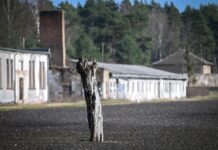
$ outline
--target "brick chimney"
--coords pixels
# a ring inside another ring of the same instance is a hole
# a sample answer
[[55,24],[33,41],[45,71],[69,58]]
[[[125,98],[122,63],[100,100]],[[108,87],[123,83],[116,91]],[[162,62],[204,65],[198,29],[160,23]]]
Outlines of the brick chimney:
[[65,67],[66,63],[66,58],[65,39],[65,30],[64,15],[64,11],[60,10],[46,10],[40,12],[40,43],[41,47],[46,48],[50,48],[51,52],[50,66],[54,67],[56,66],[61,67]]

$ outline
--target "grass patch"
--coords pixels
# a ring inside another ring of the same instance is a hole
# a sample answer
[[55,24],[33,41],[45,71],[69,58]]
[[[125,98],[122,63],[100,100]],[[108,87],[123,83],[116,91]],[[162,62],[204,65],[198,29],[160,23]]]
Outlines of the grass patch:
[[[56,103],[58,102],[52,103],[34,104],[6,104],[0,105],[0,111],[5,111],[22,110],[27,110],[42,109],[46,109],[53,108],[51,109],[60,108],[77,108],[86,107],[86,105],[85,100],[81,100],[74,102],[70,102]],[[161,99],[145,101],[141,101],[138,103],[161,103],[166,102],[185,101],[191,101],[210,100],[218,100],[218,93],[216,92],[209,92],[211,93],[207,96],[199,96],[183,99]],[[124,105],[131,104],[135,104],[138,102],[134,102],[127,100],[102,100],[101,102],[103,106],[114,105]]]
[[133,102],[128,100],[102,100],[101,102],[103,106],[106,105],[120,105],[133,104],[137,102]]
[[[52,103],[34,104],[8,104],[0,105],[0,111],[5,111],[22,110],[26,110],[41,109],[45,109],[54,108],[52,109],[59,108],[77,108],[86,107],[86,105],[85,100],[79,100],[81,101],[71,102],[56,103]],[[129,104],[134,103],[126,100],[102,100],[102,105],[118,105]]]
[[4,105],[0,106],[0,111],[4,111],[19,110],[25,110],[40,109],[57,108],[62,108],[73,107],[71,108],[85,107],[85,102],[83,101],[76,101],[78,102],[68,103],[51,103],[35,104],[16,104]]
[[199,96],[191,97],[186,99],[187,101],[191,100],[189,101],[193,101],[197,100],[195,101],[204,100],[218,100],[218,92],[210,92],[210,94],[206,96]]

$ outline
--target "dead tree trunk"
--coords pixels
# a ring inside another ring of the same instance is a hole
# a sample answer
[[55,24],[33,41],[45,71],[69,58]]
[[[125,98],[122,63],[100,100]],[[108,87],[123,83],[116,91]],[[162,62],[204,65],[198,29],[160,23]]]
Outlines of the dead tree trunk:
[[96,76],[97,64],[98,63],[94,62],[90,65],[90,63],[89,65],[86,59],[80,58],[77,64],[77,68],[76,66],[77,71],[81,76],[81,78],[84,90],[85,97],[87,108],[87,115],[89,128],[90,134],[90,141],[104,142],[103,126],[103,123],[102,108],[99,95],[98,92],[96,80]]

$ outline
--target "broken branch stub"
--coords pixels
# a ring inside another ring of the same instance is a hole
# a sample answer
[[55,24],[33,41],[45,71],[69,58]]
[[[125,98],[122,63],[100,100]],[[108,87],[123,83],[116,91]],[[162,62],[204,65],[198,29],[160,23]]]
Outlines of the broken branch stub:
[[85,97],[87,108],[87,115],[89,128],[90,134],[90,141],[104,142],[103,126],[103,123],[102,108],[98,91],[97,87],[96,76],[97,64],[95,61],[91,64],[89,64],[87,60],[82,58],[80,58],[77,63],[77,67],[76,65],[77,72],[81,75],[81,78],[84,90]]

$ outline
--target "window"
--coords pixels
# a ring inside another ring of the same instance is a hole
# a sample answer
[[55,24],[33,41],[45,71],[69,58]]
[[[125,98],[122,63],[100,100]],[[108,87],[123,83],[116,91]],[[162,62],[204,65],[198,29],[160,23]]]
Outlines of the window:
[[39,71],[39,78],[40,84],[40,88],[43,89],[45,88],[45,63],[44,62],[40,62],[40,64],[39,68],[40,66]]
[[127,92],[129,92],[129,81],[127,81]]
[[134,92],[134,80],[132,83],[132,92]]
[[23,61],[20,61],[20,70],[23,71]]
[[148,91],[151,92],[151,82],[148,82],[148,87],[149,87]]
[[144,82],[142,81],[141,84],[142,86],[141,89],[142,94],[144,90]]
[[146,80],[144,83],[144,92],[146,93],[147,92],[146,89]]
[[139,87],[139,80],[137,83],[137,91],[138,93],[140,88]]
[[8,89],[12,89],[13,87],[13,60],[11,59],[7,59],[7,87]]
[[169,82],[169,90],[170,94],[172,90],[171,83],[172,82]]
[[0,90],[2,87],[2,59],[0,57]]
[[112,87],[113,85],[111,81],[110,82],[110,86],[109,90],[110,88],[110,93],[112,93]]
[[35,89],[35,61],[29,61],[29,88],[31,89]]
[[[109,91],[109,84],[107,80],[106,82],[106,93],[110,92]],[[75,90],[74,89],[74,91],[75,91]]]

